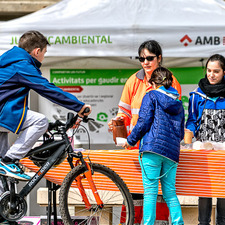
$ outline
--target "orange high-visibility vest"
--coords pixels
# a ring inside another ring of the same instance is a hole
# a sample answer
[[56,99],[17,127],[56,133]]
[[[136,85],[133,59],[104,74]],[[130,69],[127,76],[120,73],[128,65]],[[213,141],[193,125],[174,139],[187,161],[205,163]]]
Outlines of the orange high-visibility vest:
[[[124,87],[119,104],[119,110],[117,116],[118,117],[124,117],[125,121],[125,126],[126,124],[128,131],[129,135],[133,128],[136,124],[138,119],[139,112],[144,95],[148,92],[152,90],[152,87],[147,80],[145,73],[143,69],[141,69],[141,70],[131,76],[127,81]],[[181,97],[181,87],[179,83],[175,77],[173,75],[173,80],[172,87],[174,87],[178,92],[180,95],[180,99]],[[138,145],[135,147],[133,148],[138,148]]]

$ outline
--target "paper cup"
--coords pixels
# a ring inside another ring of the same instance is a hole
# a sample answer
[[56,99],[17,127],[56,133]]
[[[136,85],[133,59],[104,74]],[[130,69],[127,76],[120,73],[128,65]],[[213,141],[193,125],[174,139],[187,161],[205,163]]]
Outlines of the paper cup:
[[192,143],[193,133],[190,131],[185,131],[184,138],[184,143],[187,144],[191,144]]
[[204,149],[204,144],[200,141],[195,141],[193,144],[193,149],[198,150]]
[[116,137],[116,140],[117,146],[123,146],[126,141],[126,138]]

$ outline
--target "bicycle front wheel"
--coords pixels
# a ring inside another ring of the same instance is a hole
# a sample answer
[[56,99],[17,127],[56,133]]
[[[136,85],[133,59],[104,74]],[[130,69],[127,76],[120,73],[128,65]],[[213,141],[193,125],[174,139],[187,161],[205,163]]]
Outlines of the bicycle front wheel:
[[[95,185],[98,191],[100,197],[103,203],[103,207],[99,207],[96,202],[94,196],[92,192],[85,176],[84,175],[84,167],[81,165],[74,168],[69,173],[65,178],[61,187],[59,197],[59,203],[61,216],[63,220],[64,224],[74,225],[77,220],[78,224],[102,224],[106,225],[108,224],[112,225],[116,224],[133,225],[134,223],[134,207],[132,197],[126,185],[122,179],[114,171],[107,167],[103,165],[92,163],[90,165],[92,169],[92,177]],[[86,207],[80,192],[78,188],[76,180],[82,178],[82,184],[91,207]]]

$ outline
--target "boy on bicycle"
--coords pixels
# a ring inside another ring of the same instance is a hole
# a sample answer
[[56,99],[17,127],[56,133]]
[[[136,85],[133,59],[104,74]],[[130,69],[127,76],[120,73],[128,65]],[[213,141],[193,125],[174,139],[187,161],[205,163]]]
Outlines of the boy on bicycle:
[[15,178],[23,180],[29,180],[31,176],[25,175],[16,162],[25,156],[30,150],[35,143],[46,131],[48,127],[48,121],[46,117],[41,114],[28,109],[28,95],[31,88],[39,94],[53,102],[62,106],[70,110],[76,111],[82,118],[82,113],[87,106],[90,110],[89,113],[83,113],[87,116],[91,111],[91,107],[78,100],[75,96],[60,89],[43,77],[40,68],[46,52],[47,52],[47,46],[50,45],[48,41],[44,35],[37,31],[28,31],[22,35],[19,41],[18,47],[14,47],[0,56],[0,138],[8,137],[5,132],[12,132],[20,135],[10,148],[0,152],[1,159],[0,160],[0,175],[15,177]]

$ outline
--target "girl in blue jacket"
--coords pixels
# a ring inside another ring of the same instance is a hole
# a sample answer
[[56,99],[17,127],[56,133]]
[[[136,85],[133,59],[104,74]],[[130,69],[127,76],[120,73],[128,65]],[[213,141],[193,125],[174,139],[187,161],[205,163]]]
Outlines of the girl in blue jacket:
[[138,122],[132,131],[123,147],[128,147],[133,146],[140,140],[141,140],[139,160],[141,166],[144,191],[144,225],[153,225],[156,218],[156,204],[158,192],[159,178],[161,182],[162,193],[170,211],[171,219],[173,225],[177,224],[181,225],[184,224],[180,204],[176,194],[175,182],[176,174],[180,151],[180,142],[183,138],[184,134],[184,110],[177,91],[171,86],[173,80],[171,72],[165,68],[160,67],[154,70],[149,81],[153,86],[155,90],[148,93],[144,96],[140,110]]

